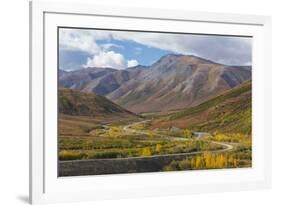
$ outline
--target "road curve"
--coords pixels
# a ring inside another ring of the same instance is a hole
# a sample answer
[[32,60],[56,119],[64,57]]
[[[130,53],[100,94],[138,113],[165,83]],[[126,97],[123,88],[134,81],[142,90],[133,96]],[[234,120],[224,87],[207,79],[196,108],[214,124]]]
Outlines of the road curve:
[[[207,151],[196,151],[194,152],[178,153],[170,154],[154,155],[150,156],[130,157],[129,158],[141,159],[142,158],[152,158],[162,156],[180,156],[184,155],[188,156],[192,155],[201,154]],[[210,142],[214,144],[220,145],[224,147],[224,149],[208,151],[210,153],[218,153],[232,150],[234,148],[233,145],[227,143],[214,141],[212,140],[201,140],[203,141]],[[142,134],[148,135],[149,134],[147,131],[132,129],[131,126],[134,125],[142,124],[151,121],[149,120],[146,120],[142,121],[130,124],[123,127],[123,130],[128,132]],[[162,134],[154,133],[155,134],[160,137],[172,140],[181,140],[185,141],[189,140],[189,139],[182,137],[176,137]],[[211,135],[209,133],[203,132],[192,132],[196,135],[195,139],[198,140],[207,135]],[[118,159],[129,159],[127,158],[115,158]]]

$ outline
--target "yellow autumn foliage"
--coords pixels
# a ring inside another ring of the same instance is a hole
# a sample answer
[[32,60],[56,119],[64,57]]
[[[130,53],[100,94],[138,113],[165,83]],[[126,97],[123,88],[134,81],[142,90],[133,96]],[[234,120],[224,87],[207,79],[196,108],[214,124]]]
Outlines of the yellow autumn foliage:
[[142,150],[142,154],[140,155],[145,156],[151,156],[152,154],[151,149],[146,147],[147,148],[143,148]]
[[162,149],[162,145],[160,144],[156,144],[155,151],[159,153]]

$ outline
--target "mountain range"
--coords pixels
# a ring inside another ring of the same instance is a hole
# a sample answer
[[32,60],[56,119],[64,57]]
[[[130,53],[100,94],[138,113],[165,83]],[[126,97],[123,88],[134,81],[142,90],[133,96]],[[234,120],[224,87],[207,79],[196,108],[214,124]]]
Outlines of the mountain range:
[[138,113],[147,112],[162,112],[183,109],[197,105],[228,90],[237,86],[243,82],[251,79],[251,66],[230,66],[221,64],[192,55],[182,55],[170,54],[160,58],[159,60],[150,66],[141,66],[141,65],[123,70],[118,70],[111,68],[86,68],[68,72],[59,70],[59,86],[65,88],[69,88],[88,93],[95,93],[103,96],[117,104],[132,112]]

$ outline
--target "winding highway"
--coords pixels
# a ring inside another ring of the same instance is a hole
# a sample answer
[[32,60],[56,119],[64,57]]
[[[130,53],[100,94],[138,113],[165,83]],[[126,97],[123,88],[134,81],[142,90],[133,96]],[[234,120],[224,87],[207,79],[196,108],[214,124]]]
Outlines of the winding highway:
[[[211,140],[207,140],[201,139],[202,137],[210,135],[209,133],[203,132],[192,132],[196,135],[195,138],[196,140],[200,140],[213,143],[214,144],[220,145],[224,147],[224,149],[208,151],[211,153],[216,153],[228,151],[232,150],[234,148],[233,145],[223,142],[219,142]],[[136,134],[141,134],[148,135],[149,133],[148,131],[133,129],[132,126],[136,126],[137,125],[146,123],[150,121],[151,120],[146,120],[142,121],[130,124],[123,127],[123,130],[129,132]],[[160,155],[147,156],[135,157],[129,157],[132,158],[151,158],[161,156],[180,156],[184,155],[188,156],[190,155],[201,154],[207,151],[194,151],[196,152],[179,153]],[[154,134],[162,138],[173,140],[181,140],[185,141],[189,140],[188,138],[180,137],[176,137],[168,135],[157,133],[154,132]]]

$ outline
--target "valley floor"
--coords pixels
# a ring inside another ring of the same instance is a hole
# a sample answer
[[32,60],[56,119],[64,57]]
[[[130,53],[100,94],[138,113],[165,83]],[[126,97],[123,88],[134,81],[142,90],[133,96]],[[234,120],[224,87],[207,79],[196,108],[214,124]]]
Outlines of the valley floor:
[[97,118],[95,120],[85,117],[63,115],[60,117],[59,156],[59,175],[64,176],[87,175],[125,173],[147,172],[204,169],[227,168],[251,167],[251,143],[248,137],[238,134],[227,135],[214,133],[197,132],[193,130],[185,129],[181,129],[174,127],[168,128],[152,128],[153,121],[153,117],[138,119],[115,119],[111,121]]

